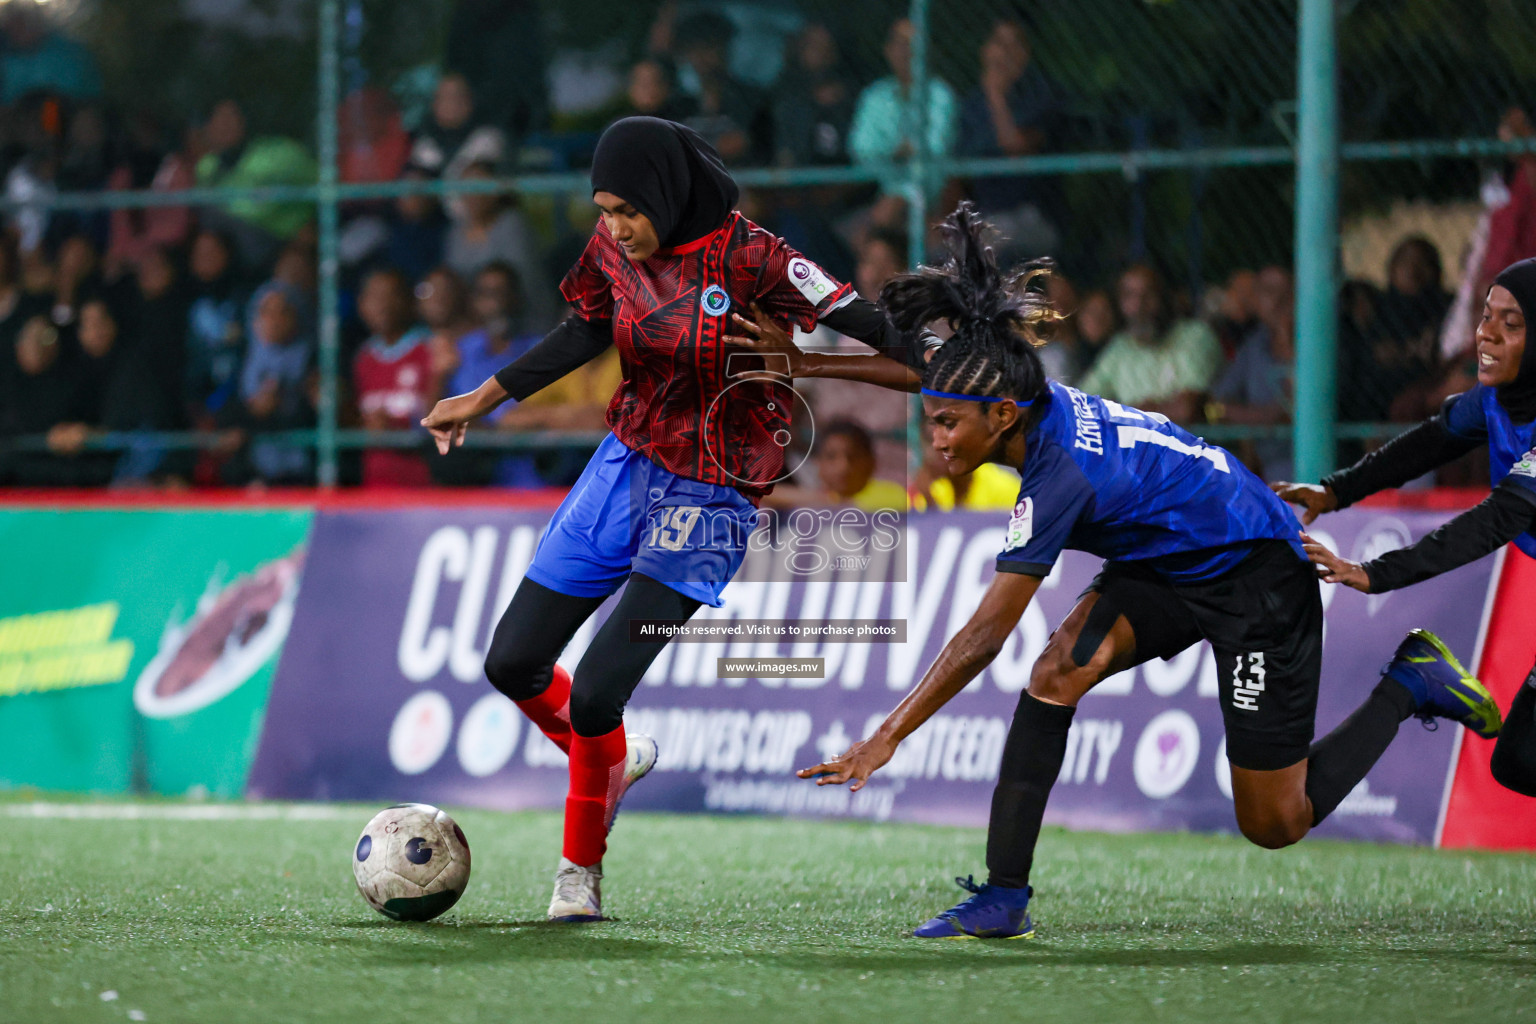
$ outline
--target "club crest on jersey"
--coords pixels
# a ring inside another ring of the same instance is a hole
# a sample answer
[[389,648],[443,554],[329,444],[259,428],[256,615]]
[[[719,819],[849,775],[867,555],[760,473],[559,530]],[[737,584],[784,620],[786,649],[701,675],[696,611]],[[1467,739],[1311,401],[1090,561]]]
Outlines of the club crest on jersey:
[[701,298],[701,305],[705,313],[710,316],[720,316],[726,313],[731,307],[731,301],[724,289],[717,285],[711,285],[703,291]]
[[1017,502],[1010,518],[1005,539],[1004,553],[1012,551],[1025,546],[1032,537],[1032,512],[1033,506],[1032,497],[1025,497]]

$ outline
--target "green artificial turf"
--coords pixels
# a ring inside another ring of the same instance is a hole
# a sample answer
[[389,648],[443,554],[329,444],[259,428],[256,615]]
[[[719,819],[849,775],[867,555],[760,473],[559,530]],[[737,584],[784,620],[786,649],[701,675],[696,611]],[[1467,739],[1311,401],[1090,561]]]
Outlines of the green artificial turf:
[[14,802],[0,807],[0,1020],[198,1022],[578,1022],[919,1021],[1136,1021],[1503,1022],[1536,1019],[1536,858],[1318,842],[1271,854],[1232,838],[1182,835],[1116,836],[1046,831],[1037,860],[1036,940],[997,942],[914,941],[904,933],[960,896],[951,876],[981,870],[983,834],[973,829],[625,814],[608,855],[604,906],[618,921],[579,927],[543,923],[560,832],[557,815],[453,811],[469,836],[475,860],[469,892],[446,917],[421,926],[391,923],[364,905],[351,883],[349,853],[372,808],[323,808],[324,820],[207,821],[30,819]]

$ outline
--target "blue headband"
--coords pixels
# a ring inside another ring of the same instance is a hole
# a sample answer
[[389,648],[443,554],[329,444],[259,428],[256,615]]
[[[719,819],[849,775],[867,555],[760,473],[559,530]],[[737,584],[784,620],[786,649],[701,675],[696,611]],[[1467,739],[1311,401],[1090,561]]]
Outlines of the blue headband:
[[[935,390],[925,387],[919,392],[925,396],[989,403],[995,403],[1005,400],[1000,396],[980,396],[952,393]],[[1032,406],[1032,401],[1015,401],[1018,406]]]

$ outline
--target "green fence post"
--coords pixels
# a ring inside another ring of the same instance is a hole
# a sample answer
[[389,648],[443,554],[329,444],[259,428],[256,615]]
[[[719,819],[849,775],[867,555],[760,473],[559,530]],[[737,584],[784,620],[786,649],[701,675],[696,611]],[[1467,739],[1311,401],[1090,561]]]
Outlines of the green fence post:
[[319,47],[318,148],[319,152],[318,213],[319,280],[319,355],[320,377],[318,417],[318,482],[323,488],[337,485],[337,451],[339,348],[338,292],[339,284],[337,177],[338,173],[339,35],[339,0],[323,0],[320,6]]
[[[928,136],[928,80],[929,0],[911,0],[909,17],[913,27],[913,40],[911,70],[911,90],[916,99],[916,144],[909,163],[908,200],[908,244],[910,268],[915,269],[924,262],[927,224],[927,183],[930,163],[926,145]],[[913,396],[908,428],[908,458],[911,470],[915,474],[921,463],[921,419],[923,411],[920,397]]]
[[928,103],[929,0],[911,0],[909,18],[914,28],[911,61],[911,87],[909,97],[916,115],[914,127],[916,138],[912,155],[908,163],[908,229],[909,265],[914,268],[924,263],[927,220],[927,191],[931,162],[926,145],[928,137]]
[[1339,145],[1335,0],[1301,0],[1299,7],[1298,72],[1299,137],[1296,171],[1295,272],[1296,284],[1296,353],[1293,439],[1295,480],[1315,481],[1333,470],[1335,463]]

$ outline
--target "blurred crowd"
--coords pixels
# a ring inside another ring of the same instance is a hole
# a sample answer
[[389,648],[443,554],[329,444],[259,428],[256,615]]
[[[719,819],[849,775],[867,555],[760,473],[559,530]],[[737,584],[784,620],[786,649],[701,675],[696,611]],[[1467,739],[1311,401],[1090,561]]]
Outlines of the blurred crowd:
[[[317,259],[313,204],[273,201],[75,212],[28,205],[65,190],[146,189],[173,195],[186,187],[310,184],[317,172],[307,143],[254,131],[238,98],[221,98],[182,126],[104,100],[93,55],[20,3],[0,12],[0,169],[11,208],[0,232],[0,483],[25,486],[213,486],[313,484],[313,450],[283,437],[317,424]],[[923,96],[912,90],[912,24],[898,18],[885,32],[882,76],[856,77],[831,29],[812,20],[764,38],[784,40],[774,81],[763,83],[741,10],[667,4],[632,59],[606,69],[623,82],[602,120],[640,112],[691,124],[734,166],[900,165],[916,156],[1014,157],[1052,151],[1069,130],[1068,97],[1035,65],[1025,24],[997,19],[976,53],[975,85],[963,90],[931,77]],[[341,426],[409,432],[437,398],[470,390],[541,337],[563,315],[556,286],[596,219],[584,196],[563,205],[510,194],[468,193],[345,203],[341,212]],[[1041,352],[1053,377],[1185,423],[1281,428],[1291,420],[1295,344],[1291,271],[1262,265],[1201,286],[1173,285],[1155,265],[1139,262],[1105,275],[1053,274],[1044,286],[1066,317]],[[347,94],[339,111],[340,175],[343,182],[489,180],[533,166],[579,169],[590,154],[596,130],[551,131],[543,68],[525,5],[476,2],[459,4],[479,21],[456,19],[446,57],[420,110],[379,85]],[[1471,381],[1471,331],[1483,288],[1500,266],[1536,251],[1536,157],[1512,162],[1484,188],[1485,213],[1464,258],[1460,293],[1449,293],[1440,251],[1424,237],[1405,237],[1391,254],[1383,287],[1350,280],[1340,296],[1340,420],[1413,421]],[[919,506],[1012,505],[1007,475],[949,482],[934,466],[908,464],[909,400],[821,380],[803,386],[819,428],[786,500],[887,507],[905,490]],[[746,192],[742,209],[871,298],[908,263],[904,178],[862,184]],[[580,472],[580,452],[517,454],[468,447],[443,460],[414,444],[345,453],[343,481],[368,485],[565,486]],[[1051,256],[1063,242],[1059,181],[1048,177],[1007,176],[930,182],[934,209],[971,197],[999,230],[998,247],[1010,262]],[[621,370],[614,352],[497,417],[493,430],[599,431]],[[1235,445],[1268,478],[1290,476],[1289,441],[1279,437]],[[163,446],[142,435],[149,431],[191,432],[207,440],[201,447]],[[1507,137],[1533,134],[1525,114],[1511,109],[1498,130]],[[854,344],[819,330],[805,344],[834,349]],[[135,438],[125,449],[90,444],[100,433]],[[527,66],[490,58],[510,48],[527,52]]]

